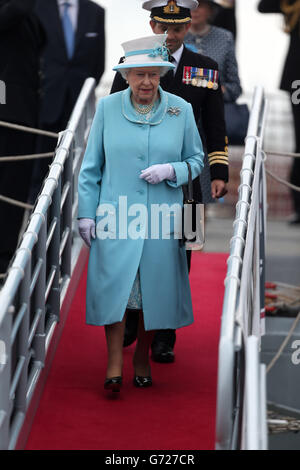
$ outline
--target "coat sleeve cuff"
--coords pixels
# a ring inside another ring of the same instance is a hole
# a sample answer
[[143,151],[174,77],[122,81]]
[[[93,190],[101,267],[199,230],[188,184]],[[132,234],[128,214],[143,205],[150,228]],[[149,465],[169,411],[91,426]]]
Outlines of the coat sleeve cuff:
[[167,184],[171,186],[172,187],[177,188],[181,186],[187,182],[187,166],[182,164],[182,162],[175,162],[171,164],[173,167],[175,171],[176,178],[174,181],[168,180],[167,179]]

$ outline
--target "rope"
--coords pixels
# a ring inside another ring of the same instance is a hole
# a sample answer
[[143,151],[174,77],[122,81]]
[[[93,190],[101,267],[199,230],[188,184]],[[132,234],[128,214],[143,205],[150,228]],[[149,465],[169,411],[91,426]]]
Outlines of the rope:
[[293,190],[300,192],[300,187],[296,186],[277,176],[269,170],[266,169],[266,173],[274,179],[279,182],[283,184]]
[[35,134],[42,135],[55,138],[56,140],[59,136],[59,134],[48,131],[38,129],[26,126],[23,126],[6,122],[4,121],[0,121],[0,126],[1,126],[17,130]]
[[32,210],[34,206],[30,204],[19,201],[2,195],[0,195],[0,201],[9,203],[10,204],[26,209]]
[[33,159],[44,158],[48,158],[53,156],[54,154],[54,152],[50,152],[48,153],[44,153],[27,155],[11,156],[0,157],[0,163],[6,162],[17,161],[28,160]]
[[291,328],[287,336],[280,347],[278,351],[271,361],[268,365],[266,369],[266,372],[267,374],[277,361],[281,355],[286,345],[290,339],[300,319],[300,311],[299,311],[297,316],[293,323]]
[[276,286],[283,287],[294,290],[300,290],[300,285],[299,287],[297,286],[291,285],[289,284],[276,281],[276,283],[275,281]]
[[282,415],[277,412],[268,410],[267,414],[268,416],[268,426],[269,432],[273,434],[278,433],[291,431],[295,432],[300,430],[300,420],[297,419],[293,417],[287,416]]
[[300,158],[300,153],[284,152],[268,151],[264,151],[265,154],[270,155],[286,157]]

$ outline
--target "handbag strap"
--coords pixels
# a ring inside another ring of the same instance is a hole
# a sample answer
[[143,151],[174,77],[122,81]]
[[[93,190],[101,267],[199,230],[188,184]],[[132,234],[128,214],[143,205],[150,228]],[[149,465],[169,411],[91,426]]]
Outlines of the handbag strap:
[[188,168],[188,183],[187,185],[183,185],[182,188],[184,196],[184,198],[186,201],[187,202],[193,202],[193,186],[191,169],[190,165],[187,161],[186,163]]

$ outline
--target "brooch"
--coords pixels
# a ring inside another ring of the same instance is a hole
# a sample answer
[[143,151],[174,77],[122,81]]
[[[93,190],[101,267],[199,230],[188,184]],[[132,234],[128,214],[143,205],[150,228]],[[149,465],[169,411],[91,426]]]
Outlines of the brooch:
[[167,111],[171,116],[174,115],[178,116],[180,114],[181,110],[180,108],[174,107],[169,107]]

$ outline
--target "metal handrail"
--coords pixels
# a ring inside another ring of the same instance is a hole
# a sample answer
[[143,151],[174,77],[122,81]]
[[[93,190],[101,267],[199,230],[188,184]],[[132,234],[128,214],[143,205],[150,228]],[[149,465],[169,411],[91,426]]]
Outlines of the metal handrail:
[[65,131],[61,133],[52,163],[22,239],[10,265],[5,282],[0,292],[0,417],[0,449],[14,449],[41,372],[43,368],[54,331],[60,319],[60,310],[68,291],[70,281],[82,244],[79,239],[74,221],[77,210],[77,180],[87,136],[95,112],[95,80],[89,77],[84,84]]
[[[247,240],[247,236],[254,236],[254,228],[249,226],[249,214],[254,198],[252,192],[255,173],[262,170],[258,159],[264,127],[266,108],[266,103],[263,89],[259,87],[255,89],[245,145],[239,190],[239,196],[236,208],[236,215],[233,225],[233,236],[230,243],[230,254],[227,262],[228,266],[226,275],[219,347],[217,406],[216,439],[216,449],[232,449],[243,448],[246,444],[241,432],[245,427],[245,416],[244,409],[247,405],[247,396],[244,392],[247,382],[249,367],[249,357],[245,352],[248,339],[245,326],[241,320],[237,318],[239,306],[243,304],[244,293],[241,289],[242,274],[244,270],[251,270],[252,266],[243,264]],[[252,324],[254,319],[253,312],[249,309],[247,321]],[[261,238],[261,245],[263,254],[264,237]],[[259,205],[253,209],[259,210]],[[263,288],[260,282],[259,289]],[[252,251],[252,257],[256,256]],[[259,368],[259,362],[255,365]]]

